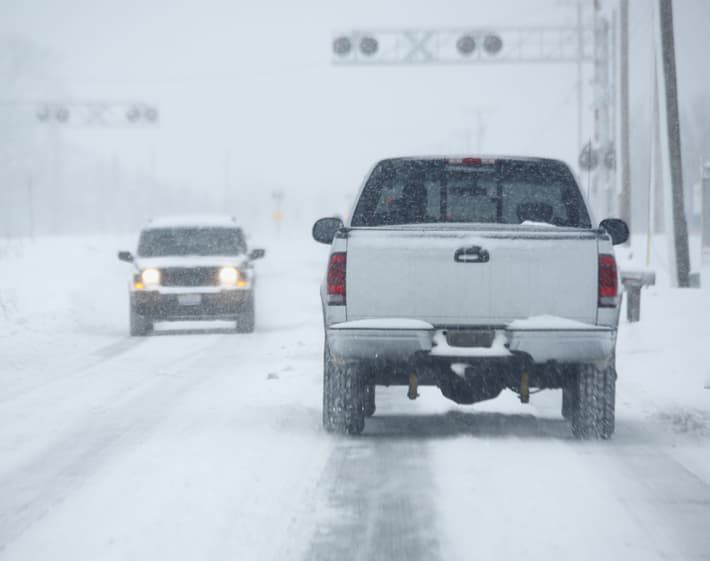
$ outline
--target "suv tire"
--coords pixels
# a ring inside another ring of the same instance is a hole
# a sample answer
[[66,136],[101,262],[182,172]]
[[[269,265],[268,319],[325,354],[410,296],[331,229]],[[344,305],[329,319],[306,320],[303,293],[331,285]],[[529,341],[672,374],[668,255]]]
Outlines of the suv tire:
[[578,366],[577,371],[569,388],[565,391],[569,392],[572,430],[574,437],[581,439],[608,439],[613,435],[615,427],[615,396],[616,372],[613,361],[604,367],[593,364],[583,364]]
[[153,330],[153,323],[145,316],[138,314],[133,303],[131,303],[129,311],[129,330],[130,336],[146,336]]
[[365,420],[365,389],[363,369],[356,362],[339,360],[332,356],[326,342],[324,354],[323,401],[323,426],[326,431],[354,435],[360,434],[364,430]]
[[253,333],[255,326],[255,314],[254,297],[253,292],[249,292],[248,296],[244,303],[240,306],[240,310],[236,322],[236,333]]

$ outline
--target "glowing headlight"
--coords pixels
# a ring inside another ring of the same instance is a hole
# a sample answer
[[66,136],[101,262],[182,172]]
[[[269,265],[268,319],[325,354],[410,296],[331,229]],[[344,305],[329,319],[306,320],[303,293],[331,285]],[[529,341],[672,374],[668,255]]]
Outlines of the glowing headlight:
[[231,286],[236,285],[239,279],[239,273],[237,269],[233,267],[222,267],[219,272],[219,280],[221,285],[227,285]]
[[154,285],[159,285],[160,283],[161,275],[159,269],[150,268],[142,271],[141,278],[145,286]]

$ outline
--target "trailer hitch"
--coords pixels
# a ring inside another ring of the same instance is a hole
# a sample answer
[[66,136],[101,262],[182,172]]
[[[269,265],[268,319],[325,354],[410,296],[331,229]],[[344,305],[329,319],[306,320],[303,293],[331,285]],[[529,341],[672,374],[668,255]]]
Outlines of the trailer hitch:
[[416,373],[411,373],[408,378],[409,382],[407,397],[411,400],[415,400],[419,396],[418,389],[418,382]]

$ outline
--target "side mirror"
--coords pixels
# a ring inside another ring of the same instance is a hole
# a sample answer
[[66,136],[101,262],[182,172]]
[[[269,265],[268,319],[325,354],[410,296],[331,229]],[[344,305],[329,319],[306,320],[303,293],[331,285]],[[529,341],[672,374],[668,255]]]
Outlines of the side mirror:
[[265,250],[263,249],[254,249],[249,253],[248,257],[250,260],[254,260],[262,258],[265,256]]
[[336,232],[344,226],[342,221],[340,218],[332,217],[325,217],[327,218],[322,218],[316,221],[312,229],[312,235],[316,242],[327,244],[331,244],[335,236]]
[[132,254],[128,251],[119,251],[118,254],[118,259],[125,262],[132,263],[134,262],[134,258]]
[[622,219],[608,218],[609,219],[602,220],[600,224],[600,228],[605,229],[612,239],[612,244],[615,245],[621,244],[625,242],[629,239],[629,229],[627,224]]

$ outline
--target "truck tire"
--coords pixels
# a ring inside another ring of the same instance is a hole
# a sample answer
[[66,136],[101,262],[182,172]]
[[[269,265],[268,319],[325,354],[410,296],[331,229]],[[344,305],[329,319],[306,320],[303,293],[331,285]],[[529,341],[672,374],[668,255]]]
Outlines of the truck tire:
[[375,384],[367,384],[364,388],[364,413],[366,417],[373,416],[376,410]]
[[570,406],[572,430],[574,437],[581,439],[608,439],[613,435],[615,424],[615,393],[616,373],[613,361],[609,365],[601,367],[593,364],[587,364],[579,365],[576,375],[572,382],[568,396],[571,400]]
[[236,326],[236,333],[251,333],[254,331],[255,323],[255,309],[253,292],[250,292],[249,295],[245,301],[240,307],[239,313],[237,317]]
[[616,386],[617,374],[614,361],[608,367],[603,370],[604,374],[602,392],[603,398],[602,402],[601,421],[601,426],[600,437],[603,439],[609,439],[614,434],[615,428],[615,408]]
[[153,330],[153,323],[145,316],[138,314],[133,304],[131,302],[129,310],[129,330],[130,336],[146,336]]
[[561,411],[562,417],[566,420],[570,421],[575,407],[576,399],[576,394],[574,384],[570,384],[569,386],[562,389],[562,400]]
[[365,387],[362,368],[355,362],[337,360],[331,354],[326,343],[324,354],[323,403],[323,426],[326,431],[354,435],[360,434],[364,428],[365,420]]

